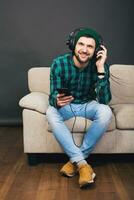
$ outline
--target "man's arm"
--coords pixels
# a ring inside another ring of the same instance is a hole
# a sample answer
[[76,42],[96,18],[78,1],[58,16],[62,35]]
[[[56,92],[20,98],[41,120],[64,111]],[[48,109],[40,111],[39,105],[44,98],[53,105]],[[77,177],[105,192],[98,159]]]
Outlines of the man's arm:
[[58,94],[57,88],[62,88],[64,84],[63,83],[63,77],[61,77],[61,66],[58,62],[58,64],[54,61],[52,64],[50,72],[50,92],[49,101],[50,105],[55,106],[53,107],[59,108],[68,104],[74,99],[71,95],[69,96],[65,96],[65,94]]
[[109,67],[106,63],[105,65],[105,74],[103,78],[99,78],[99,75],[98,77],[96,87],[96,91],[97,99],[99,103],[108,104],[110,102],[111,98],[110,84],[109,79],[109,73],[110,75],[109,71]]
[[55,60],[54,60],[51,66],[50,73],[50,92],[49,101],[50,105],[55,106],[53,107],[58,107],[57,104],[57,95],[58,93],[57,88],[61,88],[62,83],[61,82],[60,70],[60,66],[58,66]]
[[97,73],[98,77],[97,79],[96,90],[97,98],[99,102],[99,103],[108,104],[111,99],[110,85],[109,78],[109,66],[106,64],[105,64],[107,57],[107,50],[105,46],[103,45],[101,45],[101,49],[102,48],[97,54],[97,58],[98,58],[96,62],[97,69]]

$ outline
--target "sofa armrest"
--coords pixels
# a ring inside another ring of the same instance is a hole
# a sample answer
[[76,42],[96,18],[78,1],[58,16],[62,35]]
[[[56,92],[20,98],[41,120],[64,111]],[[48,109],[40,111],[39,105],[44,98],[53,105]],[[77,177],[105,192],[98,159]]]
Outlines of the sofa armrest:
[[44,112],[45,114],[49,104],[48,98],[50,97],[46,94],[41,92],[32,92],[28,94],[21,99],[20,98],[19,104],[21,107],[26,108],[31,110],[35,110],[39,112],[44,114]]

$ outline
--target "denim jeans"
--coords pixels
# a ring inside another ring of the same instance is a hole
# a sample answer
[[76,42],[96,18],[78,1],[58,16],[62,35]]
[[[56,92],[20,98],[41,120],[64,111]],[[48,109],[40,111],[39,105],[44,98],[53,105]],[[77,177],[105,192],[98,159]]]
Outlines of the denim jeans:
[[[57,109],[53,106],[49,106],[46,114],[47,118],[48,121],[52,129],[52,131],[55,137],[63,149],[65,153],[69,156],[71,162],[79,162],[79,161],[87,158],[95,146],[95,145],[108,128],[109,123],[111,119],[112,113],[110,107],[107,105],[101,104],[94,100],[84,104],[74,104],[72,103],[69,105],[64,106],[59,109]],[[92,120],[92,123],[83,137],[83,141],[80,147],[76,146],[73,140],[72,135],[68,128],[65,124],[64,121],[74,117],[74,113],[76,117],[77,116],[80,116]]]

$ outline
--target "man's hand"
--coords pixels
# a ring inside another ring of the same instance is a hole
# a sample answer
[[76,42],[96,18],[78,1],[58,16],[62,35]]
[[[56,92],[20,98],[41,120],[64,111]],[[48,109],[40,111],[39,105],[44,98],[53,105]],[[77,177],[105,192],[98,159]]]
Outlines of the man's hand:
[[97,58],[96,64],[97,68],[97,71],[100,72],[104,72],[105,70],[104,69],[104,65],[106,61],[107,57],[107,48],[106,50],[105,46],[101,45],[102,50],[98,51],[96,58]]
[[58,94],[57,97],[57,105],[61,107],[66,105],[70,103],[71,103],[71,101],[75,98],[72,96],[65,96],[65,94]]

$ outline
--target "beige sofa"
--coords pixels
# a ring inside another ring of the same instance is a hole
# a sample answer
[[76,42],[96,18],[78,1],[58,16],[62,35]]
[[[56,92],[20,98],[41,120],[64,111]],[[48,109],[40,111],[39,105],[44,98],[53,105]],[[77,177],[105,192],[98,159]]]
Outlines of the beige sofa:
[[[110,78],[112,97],[112,101],[110,102],[110,106],[113,112],[112,120],[107,131],[103,136],[96,146],[93,152],[94,153],[134,153],[134,65],[110,65]],[[49,88],[49,81],[50,67],[33,67],[28,72],[28,85],[30,93],[25,96],[20,100],[19,104],[23,109],[23,124],[24,152],[28,154],[28,158],[29,164],[35,164],[35,161],[32,156],[36,153],[63,153],[63,151],[55,139],[53,135],[46,119],[46,110],[48,106]],[[74,133],[75,140],[79,145],[82,140],[85,123],[83,118],[78,117],[75,124]],[[71,131],[74,119],[73,118],[65,122]],[[88,127],[92,123],[88,119]]]

